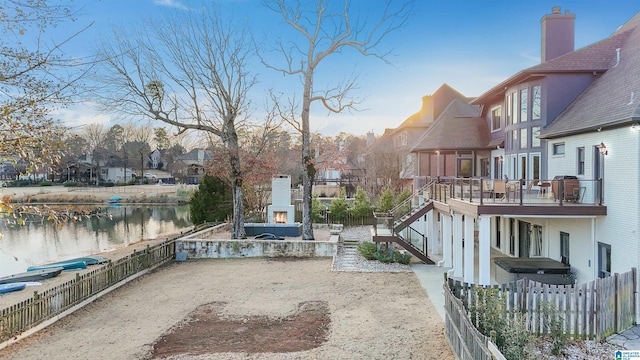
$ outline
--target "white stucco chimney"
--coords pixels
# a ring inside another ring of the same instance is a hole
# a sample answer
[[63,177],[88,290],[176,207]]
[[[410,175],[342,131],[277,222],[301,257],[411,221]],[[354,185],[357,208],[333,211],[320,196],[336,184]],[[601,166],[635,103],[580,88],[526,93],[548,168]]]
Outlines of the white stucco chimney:
[[570,14],[567,9],[562,15],[560,5],[552,8],[552,13],[543,16],[541,20],[542,28],[542,36],[541,59],[542,63],[549,61],[567,53],[574,51],[575,23],[576,14]]

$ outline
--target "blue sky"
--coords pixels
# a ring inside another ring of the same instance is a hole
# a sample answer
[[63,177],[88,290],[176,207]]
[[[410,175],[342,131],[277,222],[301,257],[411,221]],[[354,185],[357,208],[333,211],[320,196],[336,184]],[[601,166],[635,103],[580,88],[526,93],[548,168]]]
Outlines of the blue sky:
[[[377,59],[346,52],[328,60],[321,71],[323,83],[339,82],[352,74],[358,75],[359,88],[355,94],[361,101],[361,111],[331,116],[319,106],[312,107],[311,129],[327,134],[336,134],[341,131],[359,135],[371,131],[379,135],[387,128],[396,127],[409,116],[420,109],[422,96],[431,94],[445,82],[467,96],[477,96],[520,70],[538,64],[540,57],[541,17],[551,12],[553,5],[576,14],[575,27],[575,44],[577,49],[606,38],[640,10],[640,2],[627,0],[538,0],[532,1],[416,0],[414,14],[406,26],[386,39],[383,47],[393,51],[389,65]],[[124,27],[167,12],[177,12],[201,5],[201,1],[177,0],[103,0],[86,2],[78,17],[78,21],[69,28],[58,30],[63,33],[95,21],[94,25],[65,50],[74,56],[89,55],[96,36],[108,34],[115,27]],[[263,8],[258,0],[219,0],[222,12],[232,11],[235,16],[242,16],[266,42],[274,35],[286,38],[294,33],[275,14]],[[75,107],[60,112],[59,116],[72,124],[101,122],[109,126],[119,120],[108,114],[99,113],[88,107]],[[284,82],[282,76],[262,68],[256,68],[260,81],[252,97],[258,112],[264,103],[266,90]],[[352,0],[355,17],[366,8],[374,9],[384,2],[377,0]]]

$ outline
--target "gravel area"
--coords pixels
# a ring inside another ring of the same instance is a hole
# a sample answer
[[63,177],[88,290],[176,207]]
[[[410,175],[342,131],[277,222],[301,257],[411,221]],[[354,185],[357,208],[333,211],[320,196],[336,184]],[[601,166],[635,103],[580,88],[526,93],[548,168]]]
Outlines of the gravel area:
[[336,257],[334,258],[333,267],[334,271],[378,272],[412,272],[411,266],[397,263],[383,263],[379,261],[370,261],[366,259],[357,251],[345,254],[345,248],[343,242],[344,239],[358,239],[359,243],[372,241],[371,231],[371,226],[355,226],[351,227],[345,227],[340,234],[341,241],[339,243]]

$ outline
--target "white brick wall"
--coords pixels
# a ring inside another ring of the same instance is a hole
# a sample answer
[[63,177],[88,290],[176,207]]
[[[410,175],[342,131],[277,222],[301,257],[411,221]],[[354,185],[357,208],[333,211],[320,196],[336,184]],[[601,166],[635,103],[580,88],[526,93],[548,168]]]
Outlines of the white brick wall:
[[[606,145],[609,154],[604,157],[604,203],[607,207],[607,215],[598,217],[596,221],[596,242],[611,244],[612,256],[612,272],[626,272],[632,267],[639,267],[640,237],[638,233],[640,198],[640,185],[639,174],[640,168],[639,153],[640,131],[633,130],[629,126],[613,130],[595,131],[587,134],[550,140],[549,145],[548,173],[550,178],[556,175],[576,175],[576,148],[581,146],[585,147],[585,176],[577,176],[584,180],[593,178],[593,162],[594,154],[593,147],[601,143]],[[575,248],[587,248],[591,251],[592,247],[587,238],[577,237],[571,233],[571,252]],[[558,142],[565,142],[565,156],[552,156],[552,145]],[[597,268],[597,259],[593,259],[593,263]]]

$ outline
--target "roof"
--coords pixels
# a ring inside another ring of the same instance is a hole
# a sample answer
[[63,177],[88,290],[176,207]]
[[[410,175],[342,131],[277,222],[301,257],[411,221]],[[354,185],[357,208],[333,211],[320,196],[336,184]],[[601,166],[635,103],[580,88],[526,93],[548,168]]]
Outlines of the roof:
[[434,123],[419,139],[411,150],[412,152],[430,150],[458,150],[487,148],[487,144],[491,141],[487,121],[479,116],[480,111],[476,106],[470,105],[462,99],[456,99],[451,102]]
[[[601,128],[618,126],[640,120],[640,12],[610,36],[604,40],[586,48],[590,52],[602,56],[601,63],[605,63],[604,57],[608,57],[607,70],[600,76],[582,93],[551,123],[541,131],[540,138],[550,138],[591,131]],[[616,48],[620,48],[620,60],[618,64],[616,52]],[[594,63],[592,61],[578,57],[586,63]]]
[[[468,103],[469,99],[444,82],[432,95],[423,96],[423,104],[421,109],[416,113],[408,117],[401,125],[394,129],[394,133],[396,133],[410,127],[422,127],[422,128],[430,126],[433,122],[453,99],[465,99]],[[433,101],[424,101],[429,98],[433,99]]]
[[570,72],[590,73],[594,72],[597,74],[609,70],[615,63],[616,49],[622,47],[631,34],[631,29],[623,26],[610,37],[601,41],[555,58],[549,61],[542,63],[521,71],[495,86],[471,102],[473,104],[480,104],[497,97],[501,97],[507,88],[524,81],[533,76],[542,76],[553,73],[572,73]]

